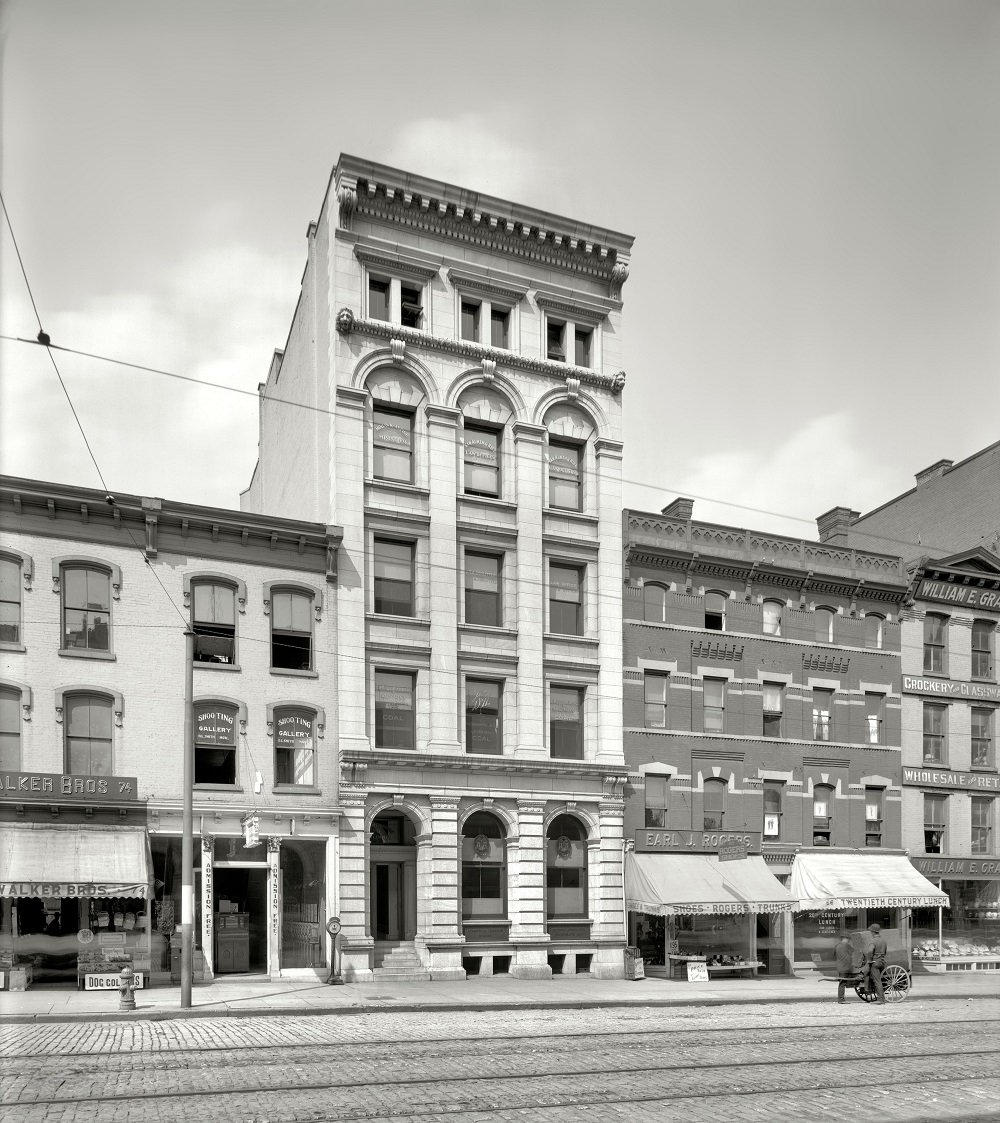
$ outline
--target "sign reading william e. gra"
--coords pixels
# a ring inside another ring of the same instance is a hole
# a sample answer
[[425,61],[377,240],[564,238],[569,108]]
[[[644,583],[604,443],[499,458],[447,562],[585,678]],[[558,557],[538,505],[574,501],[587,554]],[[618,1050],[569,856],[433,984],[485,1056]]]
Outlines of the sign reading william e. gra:
[[50,799],[54,797],[83,802],[134,802],[139,800],[136,777],[53,774],[23,771],[19,772],[0,772],[0,793],[4,798],[18,801],[35,797]]
[[702,853],[717,854],[724,848],[733,854],[737,845],[746,852],[761,852],[761,832],[731,832],[704,830],[661,830],[641,827],[635,831],[635,848],[637,852],[647,852]]
[[946,582],[925,579],[920,583],[918,598],[962,605],[966,607],[1000,611],[1000,591],[977,587],[953,584]]

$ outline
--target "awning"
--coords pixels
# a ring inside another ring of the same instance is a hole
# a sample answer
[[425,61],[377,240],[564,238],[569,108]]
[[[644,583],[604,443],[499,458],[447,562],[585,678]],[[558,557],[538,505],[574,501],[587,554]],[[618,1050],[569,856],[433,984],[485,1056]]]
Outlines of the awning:
[[800,909],[913,908],[947,906],[950,898],[914,868],[905,856],[875,853],[799,852],[794,857],[789,887],[791,895],[798,899]]
[[138,828],[78,825],[57,826],[24,824],[0,828],[0,897],[13,898],[22,897],[55,898],[67,897],[98,898],[121,897],[147,898],[152,868],[146,831]]
[[704,854],[669,854],[628,852],[625,865],[625,895],[627,910],[662,915],[744,914],[790,912],[794,906],[794,899],[768,869],[762,857],[756,855],[721,863],[716,855]]

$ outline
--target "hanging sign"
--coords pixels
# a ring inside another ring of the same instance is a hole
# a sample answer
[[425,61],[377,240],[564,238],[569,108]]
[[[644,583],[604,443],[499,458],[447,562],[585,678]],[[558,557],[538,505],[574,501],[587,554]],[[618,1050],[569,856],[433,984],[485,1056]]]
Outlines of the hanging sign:
[[252,812],[241,818],[241,824],[244,834],[244,847],[251,848],[258,846],[260,841],[259,836],[259,817],[256,812]]

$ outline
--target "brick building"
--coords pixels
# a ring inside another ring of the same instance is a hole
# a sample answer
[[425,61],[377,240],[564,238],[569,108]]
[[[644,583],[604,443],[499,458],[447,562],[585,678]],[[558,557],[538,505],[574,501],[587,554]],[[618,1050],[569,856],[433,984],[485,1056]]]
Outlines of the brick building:
[[169,940],[180,920],[186,629],[194,629],[193,703],[196,965],[200,977],[229,971],[313,975],[327,963],[323,923],[336,902],[338,779],[336,724],[334,579],[340,528],[56,484],[2,476],[0,483],[0,894],[0,954],[34,968],[35,979],[77,981],[77,972],[106,953],[127,950],[146,979],[165,982],[171,970]]
[[338,734],[341,768],[340,898],[344,976],[359,981],[384,971],[442,978],[506,971],[521,978],[588,970],[605,977],[622,974],[621,489],[622,294],[633,239],[625,235],[345,155],[340,158],[308,237],[308,256],[299,300],[285,348],[276,354],[261,393],[259,462],[242,506],[343,524],[337,617]]
[[645,956],[681,969],[691,957],[707,957],[710,972],[744,961],[776,974],[831,956],[837,934],[879,919],[900,951],[907,944],[900,906],[925,897],[933,888],[907,866],[901,847],[901,780],[900,610],[908,585],[899,557],[694,521],[692,501],[679,498],[660,514],[625,511],[624,682],[624,748],[629,776],[624,831],[634,845],[625,874],[634,935]]
[[1000,851],[997,844],[1000,784],[995,743],[1000,699],[996,659],[997,632],[1000,621],[1000,446],[997,442],[957,464],[943,459],[916,475],[916,487],[864,515],[839,507],[831,540],[868,548],[873,543],[888,543],[907,560],[908,592],[901,611],[902,647],[902,686],[903,842],[914,866],[949,894],[946,908],[916,910],[912,919],[915,954],[946,969],[1000,968]]

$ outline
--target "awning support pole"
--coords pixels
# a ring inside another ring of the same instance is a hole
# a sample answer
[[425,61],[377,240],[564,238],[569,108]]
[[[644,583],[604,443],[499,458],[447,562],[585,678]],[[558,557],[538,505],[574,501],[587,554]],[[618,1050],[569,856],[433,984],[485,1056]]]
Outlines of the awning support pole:
[[193,863],[193,806],[194,758],[192,719],[193,713],[193,674],[194,632],[190,629],[185,632],[184,740],[183,774],[182,851],[181,942],[181,1008],[186,1009],[192,1007],[194,890]]

